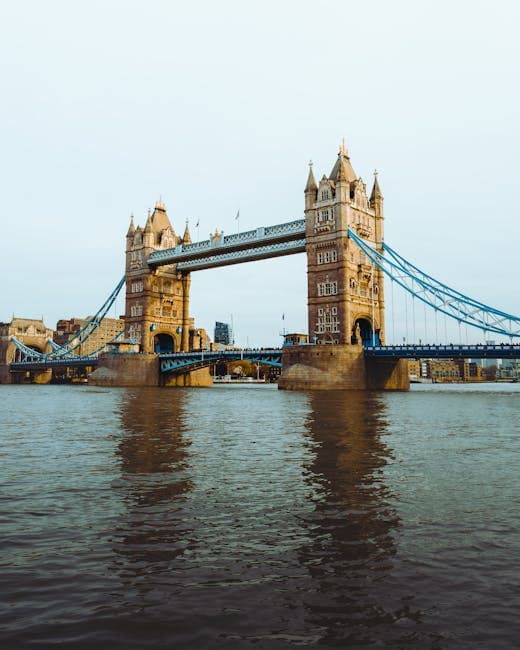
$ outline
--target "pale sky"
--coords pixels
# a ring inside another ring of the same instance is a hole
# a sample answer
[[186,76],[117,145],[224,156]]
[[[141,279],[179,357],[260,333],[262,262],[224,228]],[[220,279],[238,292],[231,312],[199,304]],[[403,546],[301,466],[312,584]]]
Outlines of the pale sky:
[[[330,173],[343,137],[355,170],[370,185],[376,167],[385,200],[385,241],[425,271],[475,298],[516,315],[520,313],[517,278],[520,210],[517,194],[520,92],[518,83],[520,3],[510,0],[483,1],[265,0],[261,2],[221,1],[45,0],[0,3],[1,130],[0,153],[1,197],[0,322],[13,317],[42,318],[53,329],[60,318],[83,317],[96,311],[124,273],[125,236],[132,212],[140,225],[161,195],[175,229],[181,233],[188,218],[195,238],[198,218],[200,240],[216,228],[235,233],[238,208],[241,230],[302,218],[308,161],[313,160],[316,177]],[[191,315],[212,334],[215,320],[234,320],[238,344],[279,345],[281,327],[306,332],[306,256],[299,255],[192,274]],[[400,314],[396,314],[396,340],[404,335]],[[124,312],[121,298],[111,316]]]

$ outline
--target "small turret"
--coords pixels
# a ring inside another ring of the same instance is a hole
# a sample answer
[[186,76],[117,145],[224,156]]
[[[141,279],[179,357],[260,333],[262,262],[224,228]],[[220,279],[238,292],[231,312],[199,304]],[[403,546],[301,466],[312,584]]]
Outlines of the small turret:
[[375,213],[375,238],[376,246],[380,249],[382,248],[384,236],[383,226],[384,222],[383,197],[378,181],[378,173],[376,169],[374,172],[374,182],[369,202],[369,206]]
[[154,240],[154,234],[152,226],[152,220],[151,215],[149,210],[145,226],[143,232],[143,243],[145,247],[153,248],[155,243]]
[[374,172],[374,182],[372,190],[370,197],[370,208],[374,208],[376,203],[378,200],[382,201],[383,197],[378,181],[378,173],[376,169]]
[[307,182],[305,189],[305,192],[316,192],[318,188],[315,179],[313,172],[313,164],[312,159],[309,163],[309,172]]
[[129,227],[126,237],[127,235],[127,238],[132,237],[134,236],[135,230],[134,221],[134,217],[132,213]]
[[306,209],[311,208],[316,200],[317,196],[318,189],[313,172],[313,165],[312,160],[309,163],[309,172],[306,186],[304,191],[305,195],[305,205]]
[[186,225],[184,233],[182,239],[182,243],[185,244],[191,244],[192,242],[191,235],[189,229],[189,223],[187,219],[186,221]]

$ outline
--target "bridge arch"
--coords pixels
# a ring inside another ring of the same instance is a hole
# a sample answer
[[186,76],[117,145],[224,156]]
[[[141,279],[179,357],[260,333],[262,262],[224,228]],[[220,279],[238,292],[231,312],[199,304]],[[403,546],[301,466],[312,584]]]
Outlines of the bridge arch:
[[176,351],[176,343],[174,338],[171,334],[163,333],[159,333],[154,335],[153,345],[155,353],[172,353]]
[[[373,337],[373,327],[371,319],[369,317],[362,315],[355,319],[351,335],[351,339],[353,344],[361,342],[364,345],[372,345],[375,340],[376,346],[380,341],[379,332],[377,329]],[[360,341],[357,339],[360,338]]]
[[[21,362],[27,359],[27,354],[25,353],[13,344],[11,344],[10,347],[8,363],[15,362]],[[40,346],[32,344],[34,345],[26,345],[26,347],[34,351],[39,354],[45,353],[47,351]]]

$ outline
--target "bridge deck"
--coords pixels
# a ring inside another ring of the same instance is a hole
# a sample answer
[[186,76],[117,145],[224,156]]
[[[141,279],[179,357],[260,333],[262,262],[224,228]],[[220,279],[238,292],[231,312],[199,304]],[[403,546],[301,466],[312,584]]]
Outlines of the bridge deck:
[[510,344],[488,345],[483,344],[471,345],[458,345],[450,344],[448,345],[399,345],[377,346],[365,346],[365,356],[379,358],[406,358],[410,359],[427,358],[468,358],[479,359],[488,358],[492,359],[507,358],[520,358],[520,344]]
[[278,348],[264,349],[229,350],[219,351],[201,351],[182,353],[164,353],[160,354],[161,372],[180,373],[185,372],[212,364],[222,360],[228,361],[237,360],[246,360],[255,363],[259,363],[276,367],[281,367],[281,360],[282,350]]

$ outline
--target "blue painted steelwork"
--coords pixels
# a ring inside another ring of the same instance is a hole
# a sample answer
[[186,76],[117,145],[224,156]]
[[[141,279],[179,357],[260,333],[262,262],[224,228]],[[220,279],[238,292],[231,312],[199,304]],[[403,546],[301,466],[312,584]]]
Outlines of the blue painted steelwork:
[[246,360],[252,362],[271,366],[281,368],[281,360],[282,350],[277,348],[253,350],[249,349],[243,350],[207,351],[201,351],[182,353],[168,353],[159,355],[161,372],[165,373],[180,374],[211,365],[219,361]]
[[74,337],[71,342],[61,348],[61,350],[52,352],[49,356],[56,357],[69,354],[82,345],[101,323],[112,306],[125,283],[125,276],[123,276],[109,296],[98,311]]
[[98,356],[87,356],[71,355],[71,357],[54,359],[37,359],[14,362],[10,363],[10,370],[15,371],[43,370],[50,369],[57,367],[83,367],[96,366],[98,363]]
[[520,317],[503,312],[471,298],[451,288],[428,275],[410,263],[387,245],[383,243],[383,251],[378,250],[355,233],[349,227],[348,232],[350,238],[356,243],[369,259],[389,277],[412,295],[436,310],[458,321],[485,331],[512,337],[520,337]]
[[[157,266],[167,264],[176,264],[178,270],[190,271],[219,266],[301,252],[305,251],[305,219],[302,219],[272,226],[264,226],[245,232],[224,236],[217,235],[211,239],[184,245],[179,245],[173,248],[153,252],[146,262],[151,266]],[[298,244],[294,243],[298,239]]]
[[509,358],[513,359],[520,358],[520,344],[510,344],[488,345],[483,344],[471,345],[451,345],[399,345],[377,346],[364,346],[364,353],[366,357],[381,358],[406,358],[410,359],[429,358],[436,358],[457,359],[464,358],[481,359],[485,358],[494,359],[503,358],[501,359]]
[[276,257],[280,256],[305,252],[306,239],[300,239],[296,240],[277,243],[228,252],[221,252],[201,258],[177,263],[176,268],[180,271],[192,271],[212,268]]
[[[49,353],[42,353],[32,349],[27,346],[13,336],[10,339],[19,350],[24,354],[26,359],[31,361],[38,360],[73,359],[77,359],[78,355],[74,355],[74,351],[82,345],[99,326],[107,314],[125,283],[125,277],[123,277],[95,315],[87,322],[83,328],[78,331],[70,342],[64,346],[57,345],[54,341],[48,340],[49,344],[53,351]],[[111,342],[114,342],[123,336],[124,329],[113,338]],[[105,344],[91,354],[97,354],[108,345]]]

